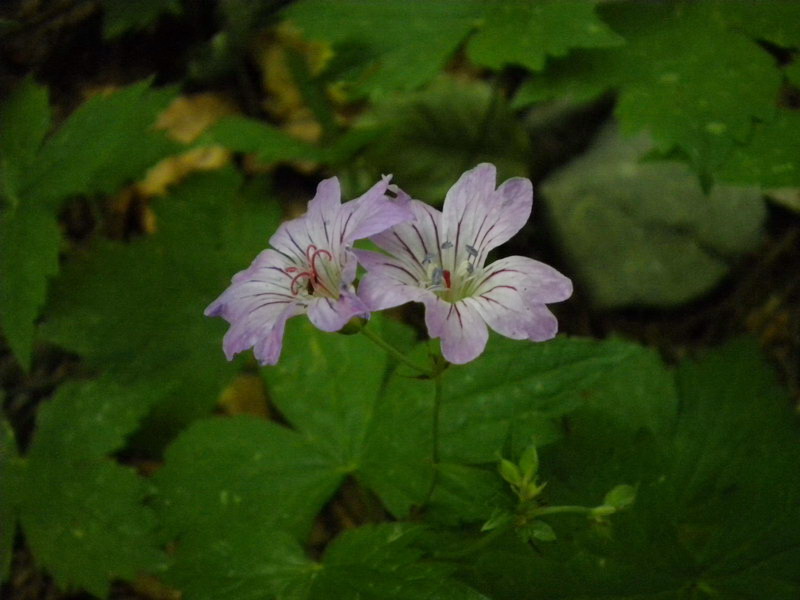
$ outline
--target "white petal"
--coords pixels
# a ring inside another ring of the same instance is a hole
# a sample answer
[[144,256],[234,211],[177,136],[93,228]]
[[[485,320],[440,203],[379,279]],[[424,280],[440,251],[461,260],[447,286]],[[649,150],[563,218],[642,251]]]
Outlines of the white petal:
[[484,294],[493,289],[502,286],[514,288],[523,299],[526,305],[537,304],[542,304],[562,301],[570,297],[573,289],[571,280],[553,268],[545,264],[526,257],[516,256],[510,256],[499,260],[486,267],[475,295]]
[[419,279],[424,279],[426,271],[426,256],[431,256],[436,262],[440,262],[442,241],[440,234],[441,213],[437,209],[417,200],[411,200],[409,207],[413,215],[413,221],[401,223],[382,233],[371,237],[372,241],[381,248],[391,254],[404,264]]
[[410,285],[397,279],[389,278],[380,274],[368,272],[361,281],[358,288],[358,294],[368,308],[372,311],[376,311],[394,307],[413,301],[422,301],[424,297],[433,293],[423,289],[414,284]]
[[319,330],[333,332],[340,330],[352,317],[359,316],[366,318],[369,316],[369,311],[363,301],[354,294],[352,290],[343,291],[338,299],[324,298],[317,298],[311,301],[308,310],[309,319]]
[[456,364],[462,364],[472,361],[482,353],[488,340],[488,331],[486,325],[478,312],[471,306],[463,302],[451,303],[445,302],[432,294],[425,299],[426,311],[425,318],[429,336],[441,338],[441,347],[443,356],[450,362]]
[[491,249],[507,241],[522,228],[530,216],[533,198],[532,184],[528,179],[520,178],[509,179],[495,191],[496,170],[492,164],[483,164],[463,174],[447,194],[443,210],[443,234],[446,241],[453,245],[451,264],[453,268],[467,258],[467,245],[477,250],[479,254],[477,264],[482,265]]

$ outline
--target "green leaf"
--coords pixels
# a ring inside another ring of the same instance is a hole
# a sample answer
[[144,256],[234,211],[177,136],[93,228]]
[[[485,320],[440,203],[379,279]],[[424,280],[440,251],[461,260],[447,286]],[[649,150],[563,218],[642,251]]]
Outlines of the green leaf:
[[543,68],[546,56],[565,56],[572,48],[589,48],[619,45],[624,41],[595,15],[595,2],[591,0],[545,0],[535,3],[515,0],[500,2],[495,2],[491,9],[486,11],[482,27],[468,43],[468,56],[477,63],[498,70],[510,63],[522,66],[537,71]]
[[746,185],[758,184],[767,187],[792,187],[800,186],[800,112],[781,109],[774,120],[755,125],[752,137],[747,144],[739,144],[734,147],[727,161],[715,174],[721,181]]
[[[554,61],[542,76],[535,76],[516,99],[515,106],[567,94],[578,100],[590,98],[608,89],[618,88],[617,117],[626,133],[646,130],[652,135],[658,149],[665,152],[678,148],[696,171],[706,178],[723,165],[735,144],[748,142],[754,120],[770,121],[774,118],[781,76],[773,58],[743,31],[727,12],[730,2],[686,2],[664,3],[621,2],[605,4],[600,10],[601,17],[628,42],[621,47],[578,51],[566,58]],[[759,3],[760,10],[770,12],[773,3]]]
[[517,465],[506,459],[501,459],[499,469],[501,476],[510,484],[519,486],[522,482],[522,475]]
[[320,576],[315,580],[308,596],[309,600],[414,600],[420,598],[435,598],[443,600],[487,600],[485,596],[449,576],[453,569],[450,565],[421,560],[424,554],[413,546],[425,531],[418,525],[395,523],[387,523],[364,527],[346,532],[336,539],[326,551]]
[[359,62],[346,74],[349,82],[353,84],[355,96],[369,94],[374,96],[395,90],[412,90],[430,81],[441,69],[457,47],[482,16],[481,3],[470,0],[443,3],[437,2],[416,3],[411,13],[406,0],[383,0],[379,2],[364,2],[360,0],[342,0],[335,2],[324,0],[300,0],[289,5],[281,14],[300,28],[307,39],[330,42],[337,52],[346,53],[352,49],[358,50]]
[[25,171],[33,162],[50,125],[50,113],[47,88],[38,85],[30,76],[22,81],[0,107],[0,197],[5,197],[13,207],[19,204],[19,185]]
[[745,32],[754,39],[768,41],[776,45],[795,50],[800,44],[800,5],[790,0],[772,0],[768,2],[751,3],[747,2],[729,2],[725,0],[714,0],[715,7],[720,10],[732,27]]
[[[584,402],[618,366],[631,361],[641,352],[633,345],[615,341],[600,343],[588,340],[560,338],[547,343],[529,344],[493,336],[483,355],[467,367],[452,367],[444,373],[440,428],[440,455],[443,462],[467,464],[495,464],[497,455],[506,450],[509,455],[519,455],[534,437],[539,444],[551,443],[563,434],[557,420]],[[358,475],[370,488],[377,492],[389,510],[400,517],[424,499],[431,479],[431,425],[434,388],[431,382],[412,379],[400,372],[393,375],[375,408],[365,443],[364,458]]]
[[0,490],[0,521],[3,525],[0,535],[0,582],[5,581],[8,575],[13,552],[13,546],[16,523],[16,512],[11,490],[16,487],[12,482],[12,469],[18,456],[18,452],[14,433],[8,422],[4,419],[0,419],[0,480],[6,483]]
[[[166,452],[166,464],[153,479],[158,491],[159,516],[169,539],[181,538],[192,532],[198,532],[191,545],[197,550],[203,543],[213,543],[213,537],[227,528],[258,523],[260,527],[286,531],[301,539],[307,535],[314,517],[338,486],[344,474],[336,465],[295,432],[269,422],[242,416],[231,418],[199,421],[182,433]],[[181,546],[177,562],[186,560]]]
[[486,523],[485,527],[506,520],[516,504],[508,486],[497,475],[496,470],[449,463],[441,463],[436,466],[438,473],[437,483],[426,511],[426,517],[433,522],[448,524],[477,523]]
[[155,520],[151,509],[143,505],[148,488],[132,469],[118,465],[105,456],[123,445],[125,436],[134,428],[159,394],[147,388],[133,389],[103,379],[83,384],[71,383],[63,385],[52,400],[40,409],[37,421],[37,430],[25,463],[19,473],[15,501],[27,542],[38,562],[46,567],[61,587],[81,587],[100,597],[108,593],[110,580],[118,578],[132,580],[139,572],[157,569],[164,561],[154,533]]
[[0,205],[0,326],[16,358],[25,369],[29,366],[34,334],[34,322],[44,301],[47,278],[57,272],[58,264],[59,233],[54,214],[44,210],[20,196],[21,181],[34,160],[50,123],[50,115],[46,88],[37,85],[31,78],[26,78],[0,107],[0,198],[5,198],[8,204],[5,208]]
[[523,528],[520,533],[526,541],[538,540],[544,542],[551,542],[557,539],[555,532],[550,525],[543,521],[535,521]]
[[164,13],[178,14],[181,10],[180,0],[140,0],[133,2],[126,0],[103,0],[104,15],[103,30],[104,37],[108,40],[118,37],[130,31],[137,31],[145,29],[152,24]]
[[43,335],[50,341],[79,354],[95,369],[109,372],[126,381],[150,382],[165,397],[148,429],[160,438],[151,443],[163,443],[186,423],[205,414],[214,405],[221,390],[238,369],[224,360],[220,344],[226,325],[220,320],[203,318],[203,309],[225,289],[234,273],[247,267],[279,223],[278,205],[244,198],[238,194],[242,179],[231,169],[194,176],[154,205],[158,220],[158,234],[129,244],[98,242],[89,252],[66,263],[61,277],[55,282]]
[[296,139],[276,128],[263,122],[239,116],[229,116],[222,119],[209,129],[201,139],[203,143],[218,144],[237,152],[254,153],[260,161],[267,163],[295,160],[320,160],[323,154],[321,149]]
[[165,581],[179,589],[186,600],[273,600],[277,598],[305,599],[312,581],[319,571],[319,565],[306,557],[300,545],[291,535],[276,530],[260,518],[245,524],[239,520],[233,520],[227,528],[188,531],[182,539],[176,561],[165,574]]
[[435,598],[443,600],[486,600],[485,596],[449,577],[453,567],[421,560],[422,552],[413,546],[424,532],[420,526],[397,523],[368,526],[345,532],[328,547],[322,562],[316,563],[305,557],[298,545],[285,535],[271,531],[257,521],[246,528],[222,535],[215,544],[206,546],[204,551],[193,553],[192,560],[169,572],[168,577],[171,582],[180,586],[187,600],[208,600],[223,598],[231,600],[289,598],[296,600],[416,600],[420,598]]
[[[281,359],[277,365],[263,370],[271,398],[280,410],[311,444],[326,454],[345,471],[355,471],[358,467],[367,428],[381,389],[388,364],[387,354],[376,348],[366,337],[325,333],[317,329],[304,317],[288,322]],[[369,328],[384,329],[381,315],[374,315]]]
[[142,175],[146,169],[179,147],[153,128],[157,116],[176,95],[172,89],[154,90],[145,80],[112,93],[96,95],[80,106],[42,147],[36,161],[25,177],[23,193],[46,205],[57,207],[60,201],[69,196],[83,194],[112,193],[124,184]]
[[679,163],[643,160],[651,146],[646,136],[625,140],[609,127],[588,152],[548,178],[542,186],[555,229],[578,274],[597,303],[606,307],[633,305],[672,306],[695,298],[717,284],[727,272],[736,257],[754,248],[759,241],[766,208],[760,194],[756,189],[717,186],[706,196],[689,170]]
[[535,475],[537,474],[539,466],[539,461],[538,452],[535,444],[530,444],[523,452],[519,461],[520,468],[524,476],[528,481],[532,481]]
[[497,166],[500,181],[527,171],[530,151],[529,140],[505,102],[487,83],[477,81],[467,82],[443,76],[427,89],[414,94],[393,97],[377,104],[375,111],[363,124],[386,130],[366,151],[366,158],[377,174],[392,173],[410,195],[440,205],[447,191],[464,171],[481,162],[491,162]]
[[604,498],[603,504],[616,509],[622,509],[628,507],[635,501],[636,493],[635,487],[626,484],[622,484],[616,486],[609,491]]
[[43,210],[29,203],[22,203],[14,210],[0,211],[0,323],[3,333],[20,364],[27,369],[30,364],[34,335],[34,323],[45,300],[48,278],[56,274],[59,267],[58,258],[60,242],[60,233],[55,215],[50,210]]
[[582,502],[621,480],[640,483],[635,505],[588,529],[585,519],[562,517],[555,525],[560,539],[537,553],[524,546],[497,545],[480,559],[473,584],[493,598],[543,598],[686,599],[695,597],[792,599],[800,593],[800,578],[795,567],[800,557],[800,481],[794,476],[800,456],[800,429],[785,392],[776,385],[775,377],[751,341],[736,341],[698,361],[685,361],[671,377],[675,383],[673,390],[652,388],[631,395],[648,381],[648,373],[631,364],[616,393],[570,414],[570,433],[560,443],[545,451],[542,462],[551,502]]

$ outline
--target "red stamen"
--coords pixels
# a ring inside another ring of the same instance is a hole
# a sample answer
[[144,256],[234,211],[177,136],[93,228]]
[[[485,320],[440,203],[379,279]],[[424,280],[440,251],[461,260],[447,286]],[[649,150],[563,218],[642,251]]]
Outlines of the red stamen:
[[332,260],[332,254],[327,250],[318,248],[312,244],[306,248],[306,257],[308,264],[308,269],[300,272],[298,266],[291,266],[284,269],[284,272],[288,274],[297,273],[292,279],[290,283],[290,290],[293,295],[297,295],[300,288],[300,280],[304,278],[308,280],[306,284],[308,293],[313,294],[316,286],[330,294],[330,290],[325,286],[320,277],[320,273],[316,265],[317,257],[321,255],[328,260]]
[[290,290],[293,295],[297,295],[298,291],[298,281],[302,278],[308,278],[311,283],[313,280],[313,274],[307,271],[303,271],[294,276],[290,283]]
[[446,287],[449,288],[451,287],[451,274],[449,270],[443,270],[442,274],[445,282]]

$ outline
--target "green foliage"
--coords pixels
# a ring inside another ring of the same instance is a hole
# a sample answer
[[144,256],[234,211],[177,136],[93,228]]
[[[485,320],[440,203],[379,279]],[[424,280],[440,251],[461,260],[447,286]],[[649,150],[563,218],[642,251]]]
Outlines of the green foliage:
[[644,160],[651,144],[645,136],[624,140],[612,129],[607,129],[588,153],[549,177],[542,188],[552,215],[553,225],[576,270],[597,302],[606,307],[633,305],[670,306],[691,300],[716,285],[727,272],[734,258],[754,248],[759,240],[766,207],[756,189],[716,186],[707,197],[690,171],[681,163]]
[[[754,120],[770,122],[775,119],[781,74],[773,59],[748,33],[762,40],[763,22],[778,23],[786,10],[797,13],[797,8],[776,2],[753,4],[747,9],[745,3],[708,1],[697,2],[655,3],[627,2],[608,4],[601,9],[601,17],[626,40],[626,45],[605,49],[579,51],[550,65],[543,75],[532,77],[516,99],[517,107],[535,101],[569,95],[578,100],[587,99],[609,89],[618,90],[616,115],[626,133],[649,130],[661,152],[679,150],[706,181],[718,169],[732,169],[727,164],[730,153],[739,146],[754,157],[759,149],[748,146]],[[798,38],[789,33],[779,33],[773,39],[795,46]],[[746,12],[759,13],[762,25],[742,14]],[[750,178],[746,183],[760,183],[760,179]],[[772,32],[785,30],[775,27]]]
[[0,532],[0,582],[5,581],[11,562],[15,529],[15,514],[11,493],[13,486],[12,474],[13,464],[17,458],[18,454],[14,433],[7,421],[0,419],[0,481],[6,482],[0,489],[0,522],[3,526]]
[[353,85],[355,95],[379,95],[395,90],[413,90],[434,78],[457,47],[475,25],[481,14],[473,0],[443,3],[437,2],[416,3],[412,12],[405,0],[384,0],[380,2],[363,2],[359,0],[346,0],[335,2],[324,0],[304,0],[290,4],[283,12],[283,16],[298,26],[306,38],[332,43],[340,54],[357,54],[359,58],[342,76]]
[[249,417],[199,421],[184,432],[169,448],[166,454],[166,465],[157,475],[154,481],[159,490],[158,501],[160,519],[169,539],[180,538],[182,542],[177,560],[180,565],[183,561],[185,548],[197,548],[204,544],[213,546],[216,536],[238,523],[258,523],[261,527],[284,530],[301,539],[306,536],[313,518],[341,481],[342,471],[299,434],[281,426]]
[[[595,387],[620,364],[631,361],[638,351],[634,346],[620,342],[599,343],[578,339],[558,339],[548,343],[520,347],[519,343],[501,338],[493,338],[485,353],[467,368],[451,367],[444,375],[444,394],[441,411],[440,448],[442,462],[459,464],[495,463],[498,453],[508,446],[512,455],[520,454],[534,438],[539,444],[551,442],[562,434],[556,420],[582,403],[583,395]],[[360,475],[368,486],[379,494],[385,505],[396,515],[403,516],[424,498],[432,475],[430,456],[432,444],[430,424],[434,384],[409,378],[402,370],[392,376],[379,403],[375,406]]]
[[204,552],[197,552],[183,570],[171,572],[171,579],[180,586],[188,600],[208,600],[225,597],[232,600],[286,598],[301,600],[415,600],[423,598],[439,598],[443,600],[485,600],[485,596],[449,577],[453,567],[422,560],[422,552],[412,546],[425,531],[418,525],[396,523],[368,526],[345,532],[328,547],[321,562],[314,562],[304,556],[298,544],[286,536],[265,529],[256,521],[238,533],[236,543],[231,545],[225,535]]
[[64,199],[77,194],[110,193],[132,178],[136,177],[172,149],[173,145],[150,129],[159,110],[166,106],[173,94],[169,91],[154,91],[145,83],[135,84],[112,94],[94,97],[76,110],[52,136],[43,140],[49,126],[50,113],[45,89],[26,78],[0,109],[0,155],[0,196],[5,198],[7,206],[0,213],[0,324],[18,361],[26,368],[29,364],[34,335],[34,324],[45,297],[48,278],[57,272],[60,237],[55,214]]
[[441,77],[428,88],[419,92],[391,98],[376,104],[374,113],[365,119],[365,125],[381,128],[383,132],[367,150],[366,156],[376,173],[391,173],[408,193],[433,204],[440,204],[449,188],[463,172],[481,162],[487,161],[497,165],[499,181],[526,171],[530,148],[526,134],[510,111],[505,101],[484,82],[461,81],[448,77]]
[[468,54],[477,63],[498,69],[510,63],[534,69],[542,69],[545,56],[562,56],[573,48],[601,47],[620,43],[620,38],[594,14],[594,0],[546,0],[534,4],[520,0],[505,1],[465,0],[444,3],[432,2],[414,4],[412,12],[404,0],[384,0],[380,2],[301,0],[290,5],[282,14],[298,26],[307,38],[329,42],[340,55],[358,54],[358,60],[345,62],[348,68],[340,70],[339,75],[353,86],[355,95],[368,94],[375,96],[396,90],[412,90],[432,80],[471,31],[478,28],[478,33],[468,43]]
[[292,137],[280,130],[263,122],[239,116],[230,116],[222,119],[207,132],[202,139],[204,143],[216,143],[237,152],[253,153],[260,160],[266,163],[293,160],[319,160],[321,156],[321,151],[315,147]]
[[241,177],[231,169],[192,177],[155,205],[159,233],[129,244],[98,241],[92,251],[67,263],[54,288],[43,333],[46,339],[80,354],[90,366],[126,381],[159,381],[157,388],[165,400],[157,407],[155,435],[162,443],[192,419],[205,414],[214,405],[220,391],[234,375],[236,367],[225,362],[219,346],[225,323],[201,317],[205,307],[224,290],[232,274],[248,265],[280,222],[277,205],[264,203],[260,189],[255,189],[257,200],[240,193]]
[[755,126],[749,143],[735,146],[726,162],[717,173],[717,177],[723,181],[741,185],[756,183],[765,187],[795,187],[800,186],[800,116],[800,113],[780,108],[775,119]]
[[24,461],[19,468],[12,497],[28,543],[38,562],[46,567],[61,587],[81,587],[100,597],[107,595],[110,580],[116,578],[132,580],[139,572],[157,569],[164,562],[154,533],[155,521],[152,510],[143,505],[148,487],[133,471],[108,459],[107,455],[123,446],[125,437],[137,424],[157,395],[149,386],[133,389],[121,386],[107,379],[84,383],[64,384],[51,401],[39,411],[36,436]]
[[560,442],[543,450],[542,463],[549,501],[570,503],[583,500],[590,494],[598,495],[621,480],[639,482],[635,504],[608,523],[601,522],[588,529],[584,521],[566,517],[553,524],[560,540],[536,551],[520,544],[498,543],[479,560],[472,583],[493,598],[657,598],[688,599],[702,595],[723,598],[795,598],[800,590],[796,568],[800,536],[800,484],[794,476],[799,457],[797,424],[790,412],[785,393],[776,386],[773,375],[751,342],[743,341],[728,345],[698,362],[685,361],[671,378],[673,386],[651,386],[648,373],[633,365],[618,377],[619,393],[596,396],[569,416],[570,430]]
[[145,29],[155,22],[164,13],[170,13],[175,14],[181,12],[181,6],[179,0],[138,0],[134,2],[127,0],[103,0],[104,16],[103,31],[105,39],[112,39],[129,32]]
[[589,48],[611,46],[622,44],[623,40],[595,15],[595,3],[584,0],[545,0],[535,3],[522,0],[513,0],[504,2],[497,2],[486,12],[480,29],[471,40],[468,47],[468,55],[475,63],[500,70],[507,64],[521,65],[536,72],[544,67],[546,56],[563,56],[575,48]]
[[54,213],[23,197],[22,189],[27,172],[34,163],[41,144],[49,126],[50,114],[46,90],[29,78],[19,85],[0,108],[0,201],[0,266],[0,326],[12,350],[21,364],[27,368],[30,361],[34,332],[34,322],[44,301],[47,278],[57,272],[58,266],[59,233]]
[[29,174],[26,191],[35,201],[55,205],[65,198],[76,195],[108,194],[117,190],[124,184],[142,175],[148,168],[179,147],[153,128],[157,116],[175,96],[174,89],[154,90],[145,80],[114,92],[94,96],[76,109],[58,130],[44,144]]

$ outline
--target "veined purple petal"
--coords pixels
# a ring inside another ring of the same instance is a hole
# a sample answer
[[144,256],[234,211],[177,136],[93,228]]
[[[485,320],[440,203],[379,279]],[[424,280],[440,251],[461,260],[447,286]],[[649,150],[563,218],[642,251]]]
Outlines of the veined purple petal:
[[443,236],[447,242],[453,244],[454,264],[466,257],[466,245],[478,251],[478,264],[482,265],[491,249],[507,241],[522,228],[530,216],[533,198],[532,185],[528,179],[522,178],[509,179],[495,191],[496,169],[492,164],[484,163],[465,173],[448,192],[444,203],[442,220]]
[[386,194],[391,176],[385,176],[364,194],[358,198],[343,205],[337,229],[339,238],[343,244],[348,245],[354,241],[375,235],[402,222],[411,220],[413,215],[409,208],[409,197],[402,193],[395,199]]
[[273,365],[277,363],[281,353],[286,321],[290,318],[298,315],[304,313],[304,307],[296,304],[289,306],[277,317],[269,331],[254,342],[254,355],[261,365]]
[[249,267],[234,276],[231,284],[205,311],[205,315],[225,318],[231,325],[223,340],[223,348],[228,358],[253,346],[256,358],[263,364],[275,364],[280,354],[286,319],[307,312],[313,324],[324,331],[338,331],[354,316],[369,317],[369,308],[355,293],[352,283],[356,275],[357,259],[350,246],[356,239],[379,232],[413,216],[408,207],[410,199],[402,193],[397,200],[386,194],[389,178],[385,177],[362,197],[352,202],[341,205],[339,181],[334,177],[321,182],[307,214],[282,224],[269,240],[273,248],[261,252]]
[[412,301],[422,301],[427,296],[435,297],[433,293],[414,284],[410,284],[396,278],[386,276],[380,268],[369,272],[362,278],[358,290],[358,295],[371,311],[381,310],[394,307]]
[[431,206],[417,200],[410,200],[409,208],[413,216],[411,220],[399,224],[385,231],[370,238],[375,244],[395,257],[420,280],[425,278],[426,264],[433,260],[441,263],[441,212]]
[[308,204],[308,215],[335,215],[341,205],[341,190],[339,181],[337,177],[332,177],[322,181],[318,184],[315,196]]
[[425,316],[426,325],[430,336],[441,338],[441,347],[444,358],[454,364],[462,364],[472,361],[482,353],[488,340],[488,331],[485,323],[478,312],[471,306],[462,301],[454,303],[446,302],[432,294],[425,298],[426,311]]
[[484,294],[489,290],[498,286],[513,286],[526,303],[533,303],[542,304],[563,301],[571,296],[573,290],[572,281],[550,266],[530,258],[518,256],[511,256],[499,260],[487,266],[481,279],[481,283],[476,291],[476,295]]
[[338,299],[327,298],[323,297],[312,300],[308,309],[308,316],[312,323],[319,329],[323,331],[334,332],[339,330],[352,318],[356,316],[368,318],[370,312],[362,300],[356,296],[352,290],[342,290]]
[[293,301],[282,301],[274,302],[269,300],[255,307],[249,313],[236,315],[231,321],[231,326],[223,338],[223,349],[229,361],[237,354],[254,346],[262,340],[269,338],[276,325],[296,314],[300,314],[303,310],[302,306]]

